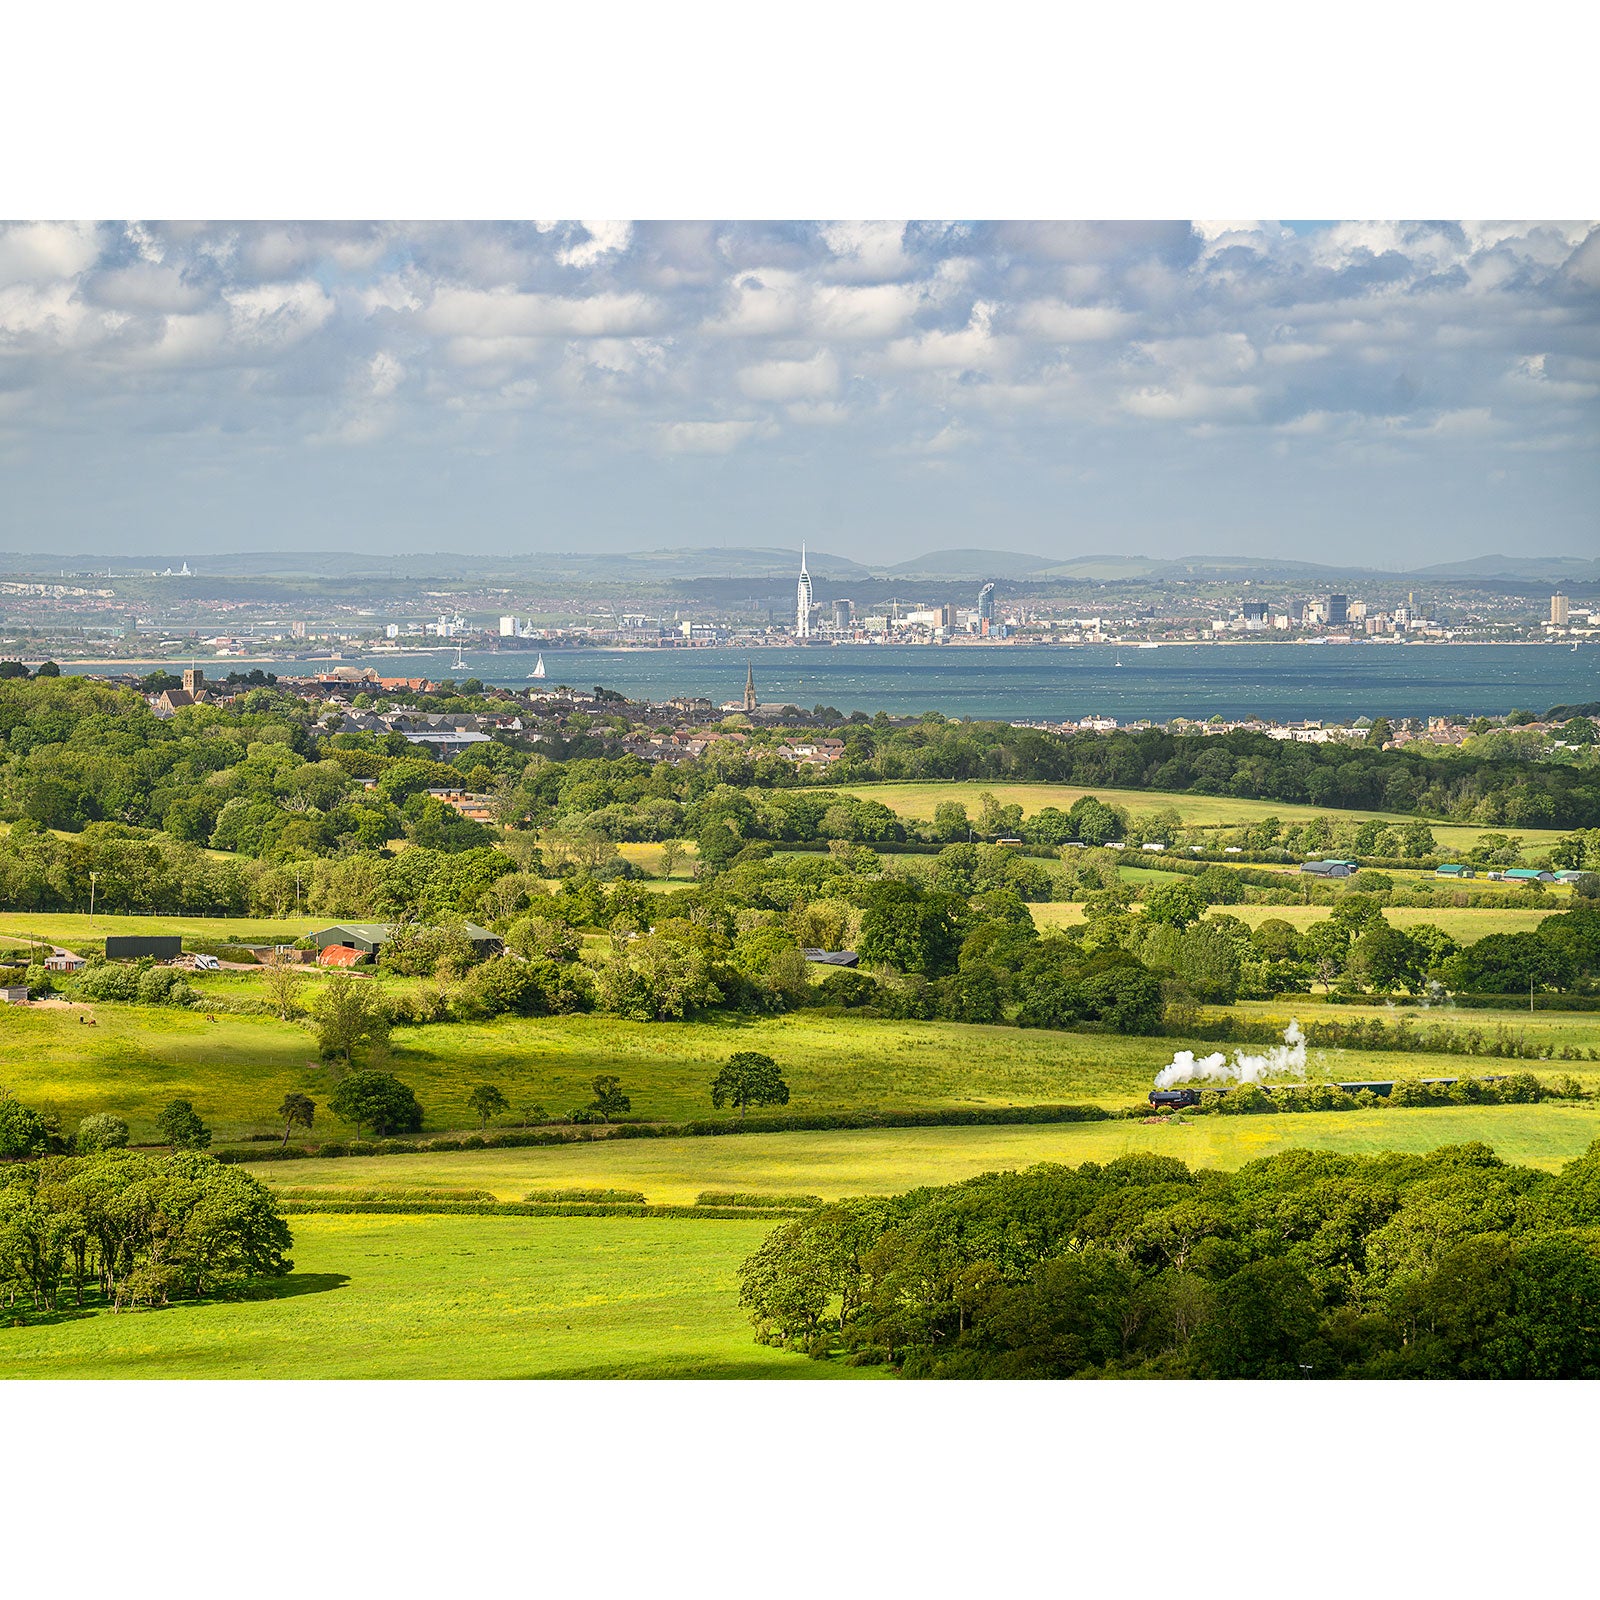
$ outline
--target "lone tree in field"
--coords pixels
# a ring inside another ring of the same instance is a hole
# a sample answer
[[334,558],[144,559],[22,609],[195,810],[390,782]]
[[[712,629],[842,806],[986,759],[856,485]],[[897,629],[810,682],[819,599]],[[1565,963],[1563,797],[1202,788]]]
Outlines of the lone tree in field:
[[302,970],[297,950],[279,948],[269,953],[261,960],[266,972],[267,986],[281,1020],[289,1020],[299,1009],[297,994],[302,982]]
[[339,1083],[330,1099],[330,1108],[341,1121],[354,1125],[358,1136],[365,1125],[381,1135],[391,1132],[415,1132],[421,1129],[423,1113],[413,1091],[390,1074],[358,1069],[348,1074]]
[[364,1043],[379,1044],[388,1039],[389,1023],[379,996],[363,982],[342,971],[333,975],[323,984],[312,1005],[311,1012],[320,1052],[324,1059],[339,1059],[349,1062],[355,1049]]
[[509,1103],[502,1091],[495,1085],[484,1083],[474,1087],[468,1097],[468,1106],[480,1118],[480,1128],[485,1127],[489,1118],[509,1109]]
[[619,1078],[614,1075],[602,1074],[595,1077],[593,1081],[594,1099],[588,1109],[601,1113],[605,1117],[625,1114],[631,1110],[631,1098],[621,1091]]
[[712,1083],[711,1094],[713,1108],[722,1109],[726,1104],[738,1107],[742,1119],[750,1106],[786,1105],[790,1098],[790,1090],[773,1058],[762,1053],[744,1051],[733,1054]]
[[284,1097],[277,1113],[285,1119],[285,1129],[281,1148],[286,1146],[291,1130],[298,1125],[309,1131],[314,1125],[315,1102],[304,1094],[290,1093]]
[[660,851],[660,863],[664,877],[671,878],[679,864],[683,861],[685,853],[681,842],[675,839],[669,839],[662,843]]
[[189,1101],[180,1099],[173,1102],[158,1115],[155,1122],[172,1150],[201,1150],[209,1146],[212,1136]]

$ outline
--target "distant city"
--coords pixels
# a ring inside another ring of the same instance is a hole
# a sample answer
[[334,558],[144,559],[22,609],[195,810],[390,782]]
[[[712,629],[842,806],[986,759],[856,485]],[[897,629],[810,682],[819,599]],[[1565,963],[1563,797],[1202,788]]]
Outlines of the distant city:
[[1581,641],[1600,634],[1600,583],[1555,589],[1532,578],[1462,576],[1418,586],[1417,575],[1347,574],[1343,587],[1318,587],[1315,567],[1298,572],[1201,570],[1187,577],[1165,569],[1121,578],[881,576],[855,568],[838,577],[815,571],[803,546],[785,604],[778,579],[718,575],[709,551],[705,576],[620,578],[532,578],[522,584],[422,577],[408,583],[386,576],[211,574],[189,560],[143,572],[17,573],[0,584],[0,657],[112,661],[185,656],[281,662],[462,647],[503,651],[591,646],[667,649],[722,646],[743,649],[844,644],[997,646],[1279,641],[1304,643]]

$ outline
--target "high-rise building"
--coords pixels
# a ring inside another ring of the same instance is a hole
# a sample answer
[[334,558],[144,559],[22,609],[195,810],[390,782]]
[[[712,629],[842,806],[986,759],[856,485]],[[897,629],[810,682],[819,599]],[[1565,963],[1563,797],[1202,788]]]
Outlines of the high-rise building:
[[977,616],[982,632],[982,624],[987,623],[992,624],[995,616],[995,583],[989,581],[980,589],[977,606]]
[[1329,594],[1324,601],[1326,621],[1329,625],[1343,625],[1349,621],[1348,596],[1343,594]]
[[1246,622],[1265,622],[1268,616],[1269,609],[1268,602],[1244,601],[1241,606],[1241,615]]
[[852,601],[848,599],[835,599],[832,606],[833,614],[833,624],[836,629],[842,631],[850,629],[853,624],[854,607]]
[[797,608],[795,632],[797,637],[803,639],[811,637],[811,616],[813,601],[811,580],[806,567],[805,545],[802,544],[802,563],[797,586]]
[[517,620],[514,616],[501,616],[499,620],[499,633],[501,637],[515,637],[517,632]]
[[1550,604],[1550,622],[1552,626],[1564,627],[1568,625],[1569,615],[1569,600],[1564,594],[1558,593],[1551,597]]

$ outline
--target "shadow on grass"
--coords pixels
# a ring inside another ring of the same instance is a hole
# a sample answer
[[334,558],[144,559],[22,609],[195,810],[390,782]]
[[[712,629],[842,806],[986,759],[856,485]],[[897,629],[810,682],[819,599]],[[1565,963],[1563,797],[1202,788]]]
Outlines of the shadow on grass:
[[253,1286],[245,1298],[253,1300],[280,1300],[327,1292],[343,1288],[350,1282],[349,1276],[342,1273],[318,1273],[296,1272],[283,1279],[264,1281]]

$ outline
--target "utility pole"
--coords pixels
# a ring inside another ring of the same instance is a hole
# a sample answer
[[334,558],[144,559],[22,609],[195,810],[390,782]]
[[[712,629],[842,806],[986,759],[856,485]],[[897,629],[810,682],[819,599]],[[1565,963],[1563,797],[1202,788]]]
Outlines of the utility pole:
[[91,923],[93,919],[97,876],[95,872],[90,872],[91,886],[91,898],[89,912]]

